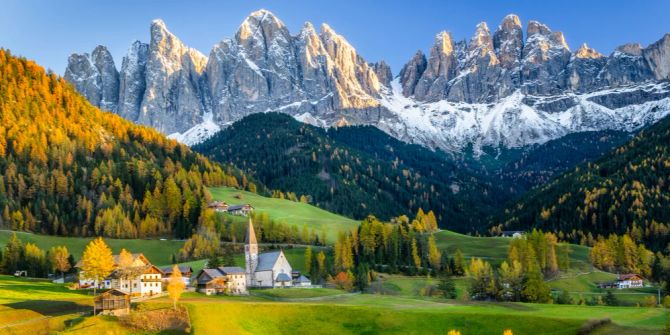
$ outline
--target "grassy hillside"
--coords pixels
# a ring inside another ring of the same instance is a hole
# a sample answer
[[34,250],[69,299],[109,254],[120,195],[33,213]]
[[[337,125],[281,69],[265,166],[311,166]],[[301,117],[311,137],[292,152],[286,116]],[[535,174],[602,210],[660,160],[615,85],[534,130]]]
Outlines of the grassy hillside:
[[[435,233],[437,245],[441,250],[445,250],[452,256],[456,249],[460,249],[466,259],[473,257],[481,258],[496,266],[507,259],[508,248],[511,238],[507,237],[478,237],[465,235],[450,231],[443,230]],[[570,247],[571,252],[570,257],[570,267],[575,270],[583,271],[587,271],[592,268],[589,260],[589,248],[584,246],[571,244]]]
[[[358,225],[358,221],[353,220],[324,210],[308,204],[281,199],[261,196],[260,195],[227,187],[218,187],[209,189],[214,199],[225,201],[230,204],[249,203],[254,207],[256,212],[264,212],[268,214],[271,219],[301,228],[304,226],[315,229],[319,233],[326,232],[328,242],[332,243],[339,232],[354,230]],[[242,217],[237,219],[244,220]],[[241,195],[240,199],[236,198]]]
[[[153,240],[131,239],[105,239],[105,241],[110,247],[114,253],[119,253],[123,247],[134,253],[144,253],[155,265],[169,265],[172,254],[177,254],[183,243],[182,241],[167,241]],[[41,235],[23,232],[17,232],[17,237],[24,243],[33,243],[44,250],[48,250],[52,247],[62,245],[66,246],[76,259],[80,259],[82,253],[86,245],[92,238],[63,237],[55,236]],[[4,247],[13,232],[0,230],[0,247]]]

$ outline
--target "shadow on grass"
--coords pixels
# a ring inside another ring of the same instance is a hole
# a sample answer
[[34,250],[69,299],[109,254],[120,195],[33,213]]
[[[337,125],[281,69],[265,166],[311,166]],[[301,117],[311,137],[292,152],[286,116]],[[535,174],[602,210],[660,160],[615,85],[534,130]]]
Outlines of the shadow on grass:
[[30,310],[46,316],[55,316],[87,311],[91,309],[91,306],[82,305],[75,302],[69,301],[39,300],[27,300],[29,301],[24,301],[5,304],[3,306],[16,309]]

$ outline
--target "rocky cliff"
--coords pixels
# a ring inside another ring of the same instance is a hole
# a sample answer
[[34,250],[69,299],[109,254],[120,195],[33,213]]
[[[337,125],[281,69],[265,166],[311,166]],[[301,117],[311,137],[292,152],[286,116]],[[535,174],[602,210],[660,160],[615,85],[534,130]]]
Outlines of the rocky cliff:
[[308,21],[296,35],[291,34],[283,22],[269,11],[259,9],[243,21],[234,37],[224,39],[215,45],[207,58],[172,35],[160,19],[151,23],[149,43],[133,42],[118,73],[108,51],[100,45],[90,54],[72,54],[64,76],[92,103],[139,123],[150,125],[188,144],[196,143],[229,124],[253,113],[276,111],[292,115],[298,120],[320,126],[359,124],[373,125],[402,140],[452,151],[489,146],[519,147],[548,141],[574,132],[609,129],[634,130],[659,120],[670,112],[670,34],[646,48],[636,44],[625,44],[606,56],[584,44],[573,53],[562,34],[537,21],[529,21],[524,32],[522,21],[517,15],[507,15],[493,31],[484,21],[477,25],[471,38],[458,42],[446,31],[438,33],[427,55],[419,50],[394,78],[386,62],[367,62],[347,40],[324,23],[318,30]]

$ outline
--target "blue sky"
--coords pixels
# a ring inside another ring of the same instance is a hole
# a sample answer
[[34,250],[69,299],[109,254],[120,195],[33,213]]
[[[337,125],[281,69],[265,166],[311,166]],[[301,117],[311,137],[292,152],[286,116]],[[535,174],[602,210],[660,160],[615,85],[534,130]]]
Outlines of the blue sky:
[[395,75],[417,49],[429,50],[436,33],[442,30],[450,31],[456,39],[470,38],[478,21],[486,21],[492,31],[507,13],[517,13],[525,25],[529,19],[537,20],[565,33],[568,42],[574,51],[583,41],[607,55],[617,46],[627,42],[639,42],[645,46],[661,38],[664,33],[670,33],[670,1],[588,1],[501,1],[376,1],[358,0],[320,1],[196,1],[144,0],[89,1],[79,0],[3,0],[0,16],[0,46],[31,59],[62,74],[69,54],[75,52],[89,52],[98,44],[107,45],[113,54],[118,68],[124,54],[132,41],[137,39],[148,42],[150,21],[155,18],[163,18],[169,29],[186,43],[207,55],[214,44],[224,38],[233,36],[239,25],[250,12],[262,8],[270,10],[286,23],[292,33],[296,33],[305,21],[310,21],[317,26],[325,21],[342,35],[369,61],[387,60]]

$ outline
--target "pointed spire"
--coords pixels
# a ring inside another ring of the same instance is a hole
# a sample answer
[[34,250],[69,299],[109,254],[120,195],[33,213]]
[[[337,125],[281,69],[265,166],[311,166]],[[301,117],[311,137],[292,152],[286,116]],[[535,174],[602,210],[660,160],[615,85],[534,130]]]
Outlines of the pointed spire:
[[245,241],[246,244],[257,244],[257,241],[253,225],[252,220],[250,217],[248,221],[248,226]]

